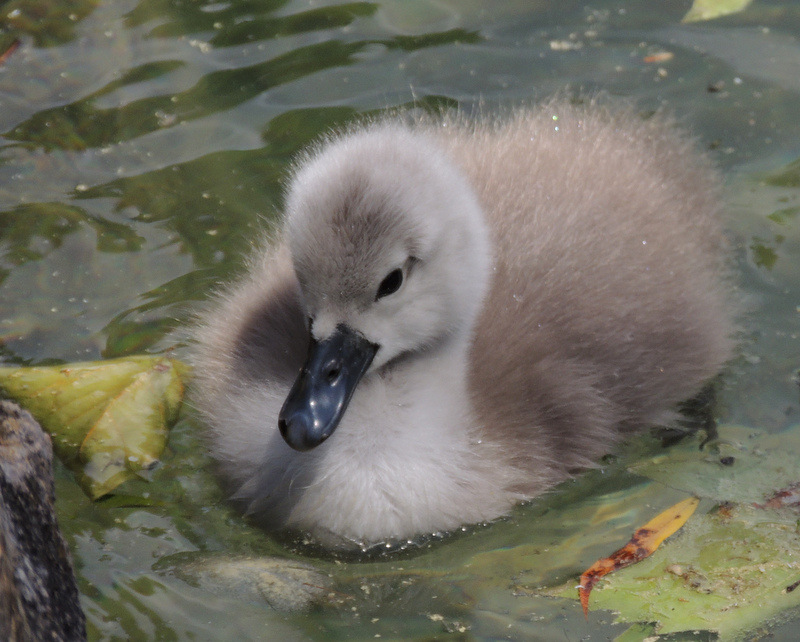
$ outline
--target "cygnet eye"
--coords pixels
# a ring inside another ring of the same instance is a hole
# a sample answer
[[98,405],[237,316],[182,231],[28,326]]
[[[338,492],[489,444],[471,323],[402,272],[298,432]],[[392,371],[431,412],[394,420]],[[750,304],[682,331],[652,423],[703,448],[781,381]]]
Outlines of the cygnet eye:
[[400,268],[396,268],[387,274],[380,284],[377,291],[376,300],[395,293],[400,287],[403,281],[403,272]]

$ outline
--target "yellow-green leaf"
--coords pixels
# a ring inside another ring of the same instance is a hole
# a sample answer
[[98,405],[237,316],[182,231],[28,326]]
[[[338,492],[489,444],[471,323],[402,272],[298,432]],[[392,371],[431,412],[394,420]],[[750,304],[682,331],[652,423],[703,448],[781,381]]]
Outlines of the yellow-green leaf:
[[750,4],[752,0],[694,0],[693,5],[681,21],[685,23],[708,20],[738,12],[743,10]]
[[52,437],[56,453],[76,474],[87,493],[94,498],[107,494],[132,475],[144,475],[158,460],[166,444],[168,427],[176,420],[183,396],[183,379],[189,368],[175,359],[156,356],[139,356],[123,359],[45,367],[0,367],[0,391],[29,410]]

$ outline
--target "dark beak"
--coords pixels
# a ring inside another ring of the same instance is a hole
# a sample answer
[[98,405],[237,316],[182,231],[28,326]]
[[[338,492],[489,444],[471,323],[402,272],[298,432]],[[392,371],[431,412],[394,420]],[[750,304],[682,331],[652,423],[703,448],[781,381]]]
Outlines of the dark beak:
[[371,363],[379,347],[345,325],[339,325],[331,336],[321,342],[311,339],[308,357],[279,414],[278,424],[282,436],[289,446],[299,451],[310,450],[325,441],[336,429],[359,382]]

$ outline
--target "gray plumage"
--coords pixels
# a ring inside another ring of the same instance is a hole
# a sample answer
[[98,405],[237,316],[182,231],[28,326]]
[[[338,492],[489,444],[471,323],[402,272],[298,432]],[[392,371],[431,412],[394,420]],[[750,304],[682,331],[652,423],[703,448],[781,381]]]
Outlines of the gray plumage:
[[[373,542],[444,530],[501,516],[518,502],[541,493],[610,450],[623,433],[671,420],[677,403],[696,394],[732,354],[732,326],[728,305],[718,176],[690,140],[659,115],[643,121],[631,111],[553,102],[496,119],[427,118],[412,124],[390,117],[325,139],[299,160],[290,183],[281,232],[254,255],[245,278],[219,293],[196,330],[194,402],[208,422],[212,453],[242,506],[270,527],[287,526],[307,531],[326,542]],[[379,348],[333,435],[305,453],[287,447],[277,429],[278,413],[309,350],[308,318],[314,341],[323,341],[344,324]],[[402,285],[388,296],[375,295],[392,270],[401,270]]]

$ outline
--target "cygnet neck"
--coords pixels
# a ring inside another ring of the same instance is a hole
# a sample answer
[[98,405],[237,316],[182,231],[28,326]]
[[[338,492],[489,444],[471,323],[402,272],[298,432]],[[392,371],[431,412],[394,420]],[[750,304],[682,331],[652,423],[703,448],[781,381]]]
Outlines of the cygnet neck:
[[445,338],[438,344],[417,352],[404,354],[379,369],[374,375],[384,388],[398,414],[407,416],[406,433],[419,431],[429,434],[446,435],[461,441],[473,432],[470,418],[474,416],[471,406],[471,397],[468,390],[470,348],[472,333],[472,323]]

